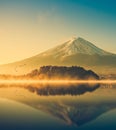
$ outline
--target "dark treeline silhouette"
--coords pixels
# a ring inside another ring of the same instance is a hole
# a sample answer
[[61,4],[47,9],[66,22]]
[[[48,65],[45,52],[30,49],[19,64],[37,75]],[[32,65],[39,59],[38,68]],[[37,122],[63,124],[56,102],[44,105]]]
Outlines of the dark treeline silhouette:
[[46,79],[44,78],[51,79],[99,79],[99,76],[97,74],[90,70],[85,70],[84,68],[75,66],[70,67],[62,66],[43,66],[38,70],[36,69],[31,72],[32,73],[27,74],[28,77],[39,77],[41,79]]
[[45,79],[63,79],[61,80],[68,79],[73,79],[71,80],[77,79],[81,79],[85,80],[90,79],[99,79],[99,76],[97,74],[90,70],[85,70],[84,68],[75,66],[68,67],[64,66],[54,66],[48,65],[50,66],[43,66],[38,69],[36,69],[29,73],[24,75],[0,75],[0,79],[36,79],[40,80]]

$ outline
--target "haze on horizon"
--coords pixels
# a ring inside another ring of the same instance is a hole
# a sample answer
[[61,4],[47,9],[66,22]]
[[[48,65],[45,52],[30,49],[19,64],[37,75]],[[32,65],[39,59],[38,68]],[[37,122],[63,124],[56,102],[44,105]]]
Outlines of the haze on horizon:
[[57,45],[71,38],[72,36],[81,37],[93,43],[97,46],[107,51],[111,52],[116,53],[116,40],[115,36],[116,32],[115,26],[116,20],[116,2],[113,0],[74,0],[49,0],[49,3],[45,0],[18,0],[20,1],[12,0],[0,0],[0,64],[3,64],[16,61],[30,57]]

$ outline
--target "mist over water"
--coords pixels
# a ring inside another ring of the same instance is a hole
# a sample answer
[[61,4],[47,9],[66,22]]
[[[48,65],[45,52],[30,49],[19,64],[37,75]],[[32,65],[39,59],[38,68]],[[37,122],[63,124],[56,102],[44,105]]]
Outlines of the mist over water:
[[3,130],[26,130],[24,129],[32,130],[36,130],[41,129],[45,130],[49,129],[62,130],[64,129],[71,130],[77,129],[82,130],[95,130],[99,129],[114,130],[116,129],[115,119],[116,121],[116,84],[106,84],[102,85],[98,84],[76,84],[78,83],[70,84],[52,84],[49,83],[45,84],[11,84],[13,85],[0,84],[0,125]]

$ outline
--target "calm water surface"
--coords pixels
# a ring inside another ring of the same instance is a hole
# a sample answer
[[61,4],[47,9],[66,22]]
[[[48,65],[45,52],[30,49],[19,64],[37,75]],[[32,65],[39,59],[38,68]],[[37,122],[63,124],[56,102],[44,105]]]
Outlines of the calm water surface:
[[111,130],[116,130],[116,86],[115,84],[111,85],[90,85],[86,84],[82,85],[73,84],[69,85],[59,85],[61,86],[48,84],[46,85],[27,85],[29,86],[21,85],[7,85],[7,86],[2,84],[1,86],[0,84],[0,129],[3,130],[40,130],[38,129],[47,130],[62,130],[66,129],[69,130],[96,130],[100,129]]

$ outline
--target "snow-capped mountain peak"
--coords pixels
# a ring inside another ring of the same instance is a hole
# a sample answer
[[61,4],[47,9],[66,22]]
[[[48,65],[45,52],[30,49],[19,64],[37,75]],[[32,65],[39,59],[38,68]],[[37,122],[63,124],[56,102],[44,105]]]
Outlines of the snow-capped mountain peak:
[[57,58],[58,57],[62,57],[60,58],[64,57],[71,56],[69,55],[82,54],[92,55],[96,54],[102,56],[107,55],[111,55],[111,53],[105,51],[97,47],[93,44],[92,43],[87,41],[80,37],[76,38],[78,37],[72,37],[71,39],[64,43],[59,45],[60,46],[58,46],[54,48],[50,49],[47,51],[41,54],[44,56],[49,55],[51,55]]
[[71,44],[79,38],[75,37],[72,37],[69,41],[68,43]]
[[102,55],[107,55],[111,54],[97,47],[91,43],[87,41],[82,38],[78,37],[80,38],[74,38],[71,42],[70,40],[70,44],[68,44],[67,49],[66,51],[71,53],[69,54],[74,54],[79,53],[91,55],[95,54]]
[[[72,66],[74,65],[86,67],[89,69],[92,69],[99,73],[103,74],[114,74],[116,71],[116,54],[113,54],[105,51],[97,47],[93,44],[79,37],[79,38],[74,37],[70,39],[62,44],[60,44],[57,46],[44,52],[32,57],[25,59],[21,61],[16,62],[5,65],[1,65],[0,68],[0,73],[3,74],[24,74],[28,73],[37,68],[44,65],[55,65],[68,66]],[[26,65],[22,67],[19,67],[23,65]],[[15,68],[17,68],[17,72],[16,70]]]

